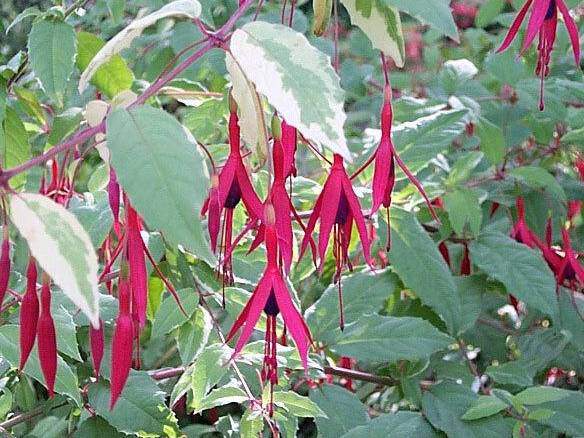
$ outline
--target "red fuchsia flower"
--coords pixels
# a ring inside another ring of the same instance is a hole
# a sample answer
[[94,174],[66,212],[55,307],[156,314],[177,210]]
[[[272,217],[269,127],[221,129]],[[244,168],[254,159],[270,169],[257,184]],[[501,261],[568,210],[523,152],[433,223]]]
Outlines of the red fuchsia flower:
[[233,282],[231,251],[232,241],[233,211],[242,200],[251,219],[260,219],[263,212],[263,206],[253,188],[240,152],[240,128],[238,124],[237,107],[233,101],[230,106],[229,133],[230,152],[228,158],[215,183],[213,181],[208,197],[203,206],[201,213],[209,216],[208,225],[212,250],[216,251],[221,219],[221,215],[223,215],[222,243],[221,247],[224,255],[220,262],[222,266],[222,274],[223,284]]
[[271,391],[271,398],[269,410],[271,416],[273,412],[273,386],[278,382],[276,349],[277,341],[276,325],[277,315],[281,313],[285,326],[296,344],[304,369],[308,368],[308,350],[312,342],[311,334],[302,316],[294,305],[278,264],[278,241],[274,207],[268,203],[265,208],[265,243],[267,254],[267,266],[261,278],[246,305],[232,327],[227,337],[227,342],[233,338],[239,329],[243,327],[242,332],[236,344],[233,357],[239,353],[250,337],[262,311],[267,315],[264,355],[264,360],[261,375],[263,382],[269,382]]
[[99,376],[99,373],[104,351],[104,327],[103,322],[100,318],[99,324],[99,328],[95,329],[90,323],[90,330],[89,334],[90,338],[90,343],[93,366],[94,366],[94,374],[96,378]]
[[[339,361],[338,364],[340,367],[351,370],[355,367],[357,361],[353,358],[345,356],[342,356]],[[354,383],[351,378],[342,378],[341,383],[346,390],[353,392],[355,392]]]
[[565,253],[562,264],[557,274],[557,280],[558,284],[563,284],[566,280],[572,288],[576,285],[576,281],[580,283],[580,285],[584,285],[584,269],[578,260],[577,256],[572,247],[568,228],[562,228],[563,249]]
[[477,15],[478,9],[476,6],[464,3],[465,2],[453,2],[451,6],[455,21],[457,25],[460,29],[465,29],[473,26],[476,15]]
[[463,246],[463,255],[461,263],[461,267],[460,274],[463,276],[467,276],[471,275],[471,264],[469,251],[468,246],[469,245],[465,244]]
[[20,354],[19,369],[23,370],[35,342],[37,333],[37,325],[39,317],[39,303],[37,293],[37,271],[35,259],[30,257],[27,270],[27,283],[26,290],[21,305],[19,318],[20,324],[20,335],[19,339],[20,347]]
[[[572,200],[568,202],[568,220],[572,221],[574,217],[580,214],[582,208],[583,202],[576,200]],[[584,182],[584,158],[580,155],[578,155],[575,162],[575,167],[579,175],[580,180]]]
[[108,186],[108,193],[109,203],[113,216],[113,220],[114,230],[117,236],[120,236],[121,227],[119,219],[120,201],[120,188],[115,170],[110,165],[110,170]]
[[536,242],[534,239],[534,234],[528,226],[526,222],[525,216],[525,212],[524,201],[523,197],[520,196],[516,198],[517,220],[513,227],[510,236],[518,242],[522,243],[532,248],[536,247]]
[[8,288],[10,275],[11,266],[10,253],[10,243],[8,227],[5,223],[3,230],[3,238],[1,247],[0,260],[0,305],[3,301]]
[[116,321],[115,328],[112,340],[111,375],[110,410],[114,407],[118,399],[122,392],[128,377],[132,362],[134,330],[134,326],[130,310],[130,302],[131,298],[130,287],[130,281],[128,277],[128,264],[124,261],[121,267],[118,289],[119,311]]
[[[272,123],[273,139],[273,182],[266,203],[272,205],[275,211],[275,224],[278,240],[278,259],[286,274],[290,272],[293,255],[293,243],[292,216],[304,231],[304,225],[295,208],[286,189],[286,178],[295,172],[294,163],[294,151],[291,146],[291,142],[296,142],[294,128],[287,127],[288,149],[284,148],[284,121],[280,127],[278,119],[274,118]],[[262,222],[259,227],[258,232],[249,250],[250,252],[257,248],[264,240],[265,226]],[[314,241],[310,242],[314,255]],[[294,129],[294,133],[289,132]]]
[[55,330],[53,319],[51,313],[51,302],[50,279],[46,274],[43,274],[41,293],[41,308],[40,315],[37,326],[37,332],[38,354],[42,372],[45,379],[45,384],[48,390],[49,398],[53,398],[57,364],[57,348]]
[[371,214],[377,212],[382,205],[387,209],[388,241],[387,246],[389,250],[390,243],[389,218],[389,210],[392,200],[392,193],[395,182],[395,163],[399,166],[406,175],[410,181],[418,190],[425,200],[435,220],[439,221],[432,203],[427,196],[421,184],[401,159],[397,153],[392,142],[391,133],[393,115],[391,103],[391,88],[386,85],[384,93],[384,101],[381,112],[381,140],[377,149],[374,153],[360,169],[351,177],[353,178],[365,168],[374,160],[375,161],[372,188],[373,196],[372,203]]
[[449,250],[445,242],[446,241],[443,241],[439,243],[438,248],[444,260],[450,269],[451,265],[451,262]]
[[283,149],[283,166],[284,180],[290,176],[297,177],[297,170],[295,164],[295,156],[297,148],[297,130],[292,126],[287,124],[284,119],[281,124],[281,135],[282,139],[281,141]]
[[340,328],[344,329],[344,320],[340,276],[345,267],[352,271],[352,265],[348,255],[348,249],[351,238],[353,222],[357,227],[365,260],[371,267],[375,266],[370,254],[370,242],[364,217],[359,201],[353,190],[350,179],[345,169],[342,156],[338,154],[334,154],[333,164],[320,194],[317,199],[307,225],[300,252],[302,257],[307,247],[317,222],[320,220],[320,226],[318,242],[318,249],[320,260],[319,271],[322,271],[329,242],[331,231],[333,235],[333,252],[336,262],[336,271],[334,279],[338,284],[339,290],[340,320]]
[[515,38],[526,15],[531,5],[532,10],[527,27],[526,33],[522,44],[521,53],[525,52],[538,34],[539,36],[538,49],[538,59],[536,69],[536,73],[541,79],[540,102],[540,110],[544,110],[543,89],[544,78],[549,74],[549,65],[551,54],[556,37],[556,32],[559,10],[563,17],[571,42],[575,60],[577,67],[580,63],[580,50],[578,29],[563,0],[527,0],[517,15],[504,40],[496,52],[501,52],[507,49]]
[[130,275],[130,280],[133,308],[135,311],[139,325],[137,329],[144,326],[146,321],[147,302],[148,294],[148,284],[143,241],[141,235],[142,226],[141,221],[137,213],[130,204],[126,196],[125,208],[126,213],[127,252]]

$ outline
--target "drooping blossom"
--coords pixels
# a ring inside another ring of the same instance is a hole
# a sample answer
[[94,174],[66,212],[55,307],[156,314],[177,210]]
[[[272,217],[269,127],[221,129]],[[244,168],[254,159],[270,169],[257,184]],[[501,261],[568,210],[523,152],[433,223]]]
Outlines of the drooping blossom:
[[[230,98],[229,136],[230,150],[228,158],[216,180],[212,180],[212,185],[207,198],[202,208],[201,215],[208,215],[208,224],[211,246],[215,253],[217,249],[217,238],[222,227],[222,241],[220,247],[223,252],[223,257],[220,257],[221,268],[223,284],[232,283],[233,279],[231,250],[232,242],[233,214],[235,208],[242,200],[249,215],[253,219],[261,218],[263,211],[263,206],[252,185],[240,151],[240,128],[238,123],[237,108],[235,102]],[[223,216],[223,223],[221,227],[221,216]]]
[[37,326],[37,334],[38,356],[47,389],[48,389],[49,398],[52,398],[54,394],[54,388],[57,366],[57,347],[54,323],[51,312],[51,301],[50,278],[44,273],[42,278],[40,315]]
[[7,292],[9,283],[11,267],[10,252],[10,241],[8,227],[6,224],[3,227],[3,236],[0,253],[0,306],[5,298],[6,291]]
[[308,368],[308,350],[313,341],[308,327],[292,300],[278,264],[278,242],[275,213],[273,206],[268,203],[265,207],[265,244],[267,255],[267,265],[262,276],[243,310],[236,320],[227,336],[227,341],[231,340],[241,327],[243,329],[234,349],[234,357],[240,352],[250,337],[263,311],[267,317],[264,353],[264,358],[261,375],[263,383],[270,383],[271,397],[269,411],[271,416],[273,412],[273,386],[278,383],[277,364],[277,341],[278,337],[276,331],[277,315],[281,314],[288,332],[294,341],[304,368]]
[[394,146],[391,137],[393,114],[391,103],[391,88],[386,86],[384,92],[384,100],[381,112],[381,141],[374,153],[354,176],[374,161],[374,172],[372,186],[372,203],[371,214],[377,212],[382,205],[387,209],[388,241],[388,250],[390,245],[389,218],[389,210],[392,200],[392,194],[395,183],[395,163],[399,166],[411,182],[418,190],[425,200],[431,213],[436,220],[439,221],[432,203],[426,194],[421,184],[415,176],[401,159]]
[[22,300],[19,317],[20,327],[19,341],[20,347],[20,354],[19,369],[23,370],[25,366],[36,339],[37,333],[37,326],[39,318],[39,303],[37,293],[37,271],[35,259],[30,257],[27,269],[27,280],[26,291]]
[[352,265],[347,254],[354,222],[357,228],[366,263],[373,267],[374,264],[370,254],[370,242],[364,216],[358,199],[353,190],[350,179],[345,169],[342,156],[338,154],[334,154],[333,164],[320,194],[317,199],[307,225],[306,230],[301,246],[301,256],[305,251],[318,221],[320,221],[320,225],[318,241],[318,249],[320,261],[318,271],[322,271],[331,233],[333,234],[333,253],[336,263],[336,270],[334,279],[339,288],[340,327],[344,329],[344,321],[341,284],[340,277],[345,267],[352,271]]
[[460,274],[463,276],[467,276],[471,275],[471,265],[469,249],[467,244],[465,243],[463,246],[463,254],[461,264]]
[[563,284],[566,280],[572,287],[577,283],[584,286],[584,269],[578,260],[577,255],[573,249],[568,228],[562,227],[563,250],[565,254],[563,260],[563,262],[558,272],[558,284]]
[[94,370],[94,374],[96,378],[98,377],[104,352],[104,323],[100,318],[99,323],[99,328],[95,328],[90,323],[89,332],[91,353]]
[[534,234],[527,224],[525,217],[525,213],[524,198],[519,195],[516,200],[517,219],[512,229],[510,234],[512,238],[516,240],[517,242],[522,243],[532,248],[536,247],[536,243],[534,240]]
[[[279,121],[274,118],[272,125],[273,145],[272,149],[273,177],[272,186],[266,202],[272,205],[275,211],[275,224],[278,240],[278,259],[287,275],[290,271],[293,255],[293,240],[292,219],[293,217],[303,230],[306,229],[295,208],[286,189],[286,179],[295,173],[294,160],[295,138],[295,129],[286,125],[288,149],[284,147],[284,121],[280,126]],[[250,247],[250,253],[264,241],[265,225],[260,223],[256,237]],[[315,242],[310,241],[312,248]],[[291,147],[293,141],[294,149]]]
[[580,65],[580,50],[578,29],[563,0],[527,0],[517,15],[497,52],[501,52],[507,49],[515,38],[531,6],[531,12],[520,53],[524,53],[538,35],[538,58],[535,72],[540,78],[540,110],[544,110],[544,101],[543,94],[545,77],[549,74],[549,66],[551,55],[556,37],[556,33],[558,18],[558,11],[561,13],[570,38],[576,65]]
[[118,287],[119,312],[116,320],[114,333],[112,339],[111,368],[110,411],[114,407],[118,399],[122,392],[128,377],[132,362],[134,331],[134,326],[133,319],[131,315],[131,301],[130,282],[127,262],[123,261],[121,266]]
[[137,213],[128,201],[126,196],[125,208],[126,212],[127,253],[128,260],[133,309],[135,311],[140,328],[145,325],[146,318],[148,291],[148,284],[143,241],[141,235],[142,226],[141,221]]

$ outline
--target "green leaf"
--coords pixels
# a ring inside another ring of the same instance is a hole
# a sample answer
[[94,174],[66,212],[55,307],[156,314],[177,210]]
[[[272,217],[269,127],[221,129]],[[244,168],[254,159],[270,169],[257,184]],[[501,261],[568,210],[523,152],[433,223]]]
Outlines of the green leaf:
[[111,230],[113,222],[113,215],[109,203],[108,197],[106,192],[101,191],[94,194],[87,193],[80,199],[76,197],[72,198],[69,205],[69,209],[77,218],[83,227],[88,233],[95,249],[98,250],[101,246]]
[[428,322],[420,318],[402,317],[398,318],[378,315],[367,315],[346,326],[342,335],[333,346],[329,346],[331,350],[340,355],[345,356],[356,357],[363,361],[378,362],[395,362],[399,360],[414,360],[427,358],[435,352],[446,348],[454,340],[434,327]]
[[244,390],[234,384],[228,384],[228,385],[212,390],[207,396],[203,398],[199,407],[195,412],[198,412],[218,406],[223,406],[232,403],[236,403],[241,404],[247,401],[248,397]]
[[310,417],[314,418],[319,417],[326,417],[326,415],[314,401],[307,397],[302,396],[293,391],[274,391],[273,396],[273,400],[276,405],[283,408],[292,415],[296,417]]
[[475,20],[476,25],[482,28],[486,27],[493,22],[496,17],[501,13],[506,3],[506,0],[487,0],[481,5]]
[[472,421],[465,421],[461,418],[475,402],[478,396],[469,389],[456,383],[446,381],[433,386],[423,394],[422,408],[426,417],[434,427],[446,433],[448,437],[491,438],[510,437],[514,419],[505,418],[500,415],[492,416]]
[[43,195],[26,193],[11,196],[11,209],[10,216],[12,222],[27,242],[31,253],[42,268],[61,289],[66,296],[89,318],[94,327],[99,327],[99,312],[97,275],[98,267],[97,257],[89,236],[73,214],[60,205]]
[[73,320],[72,316],[64,307],[59,305],[53,301],[51,311],[54,321],[57,340],[57,346],[58,350],[73,359],[82,362],[82,359],[80,355],[77,340],[76,329],[77,327]]
[[464,420],[474,420],[491,416],[507,408],[507,403],[493,395],[481,395],[474,401],[472,406],[469,408],[461,418]]
[[310,392],[310,398],[324,413],[327,417],[316,417],[315,420],[318,430],[318,436],[322,438],[337,438],[348,432],[358,426],[364,425],[368,423],[369,419],[366,408],[356,395],[339,386],[327,384]]
[[[6,107],[5,112],[5,119],[0,125],[4,128],[0,130],[0,144],[1,164],[3,169],[8,169],[22,164],[28,160],[31,155],[31,151],[27,133],[24,126],[17,113],[11,107]],[[26,173],[22,173],[10,179],[10,186],[15,189],[22,187],[26,180]]]
[[200,354],[208,342],[213,325],[212,318],[210,314],[202,307],[198,307],[191,319],[182,325],[179,330],[177,337],[177,342],[181,358],[183,363],[190,363]]
[[247,24],[233,33],[230,43],[230,50],[244,74],[255,86],[258,92],[266,97],[268,101],[289,124],[295,127],[308,139],[320,146],[324,146],[341,155],[350,162],[351,156],[346,143],[343,128],[346,117],[343,107],[344,95],[339,83],[339,78],[331,66],[329,58],[310,44],[303,35],[286,26],[257,21]]
[[456,293],[456,285],[450,271],[436,245],[412,214],[400,209],[392,208],[391,213],[391,240],[392,244],[389,256],[394,269],[406,286],[412,290],[426,304],[433,308],[446,323],[450,332],[455,333],[460,323],[460,298]]
[[117,432],[117,430],[101,417],[96,416],[94,417],[90,417],[81,423],[73,435],[74,438],[101,438],[105,437],[110,438],[124,438],[126,435]]
[[446,211],[448,212],[450,223],[455,232],[459,235],[464,235],[467,228],[473,235],[477,235],[480,231],[482,220],[482,211],[478,197],[474,191],[466,188],[462,188],[446,193],[443,198]]
[[145,372],[131,370],[126,385],[113,410],[109,410],[110,392],[109,386],[103,378],[96,384],[90,385],[89,392],[89,402],[98,415],[102,417],[119,431],[128,434],[137,434],[155,436],[168,436],[177,430],[177,421],[173,413],[165,404],[165,393],[158,387],[153,379]]
[[[55,383],[55,392],[59,394],[67,395],[80,407],[82,404],[77,376],[59,355],[57,358],[57,371]],[[18,367],[20,354],[18,345],[19,331],[19,326],[15,325],[5,325],[0,328],[0,356],[4,359],[9,362],[12,367]],[[24,373],[33,378],[44,385],[45,381],[39,364],[37,346],[35,345],[32,350],[24,369]]]
[[152,332],[154,336],[163,336],[185,323],[198,308],[199,298],[197,293],[191,288],[178,290],[177,294],[183,307],[187,313],[186,316],[181,312],[174,297],[170,294],[164,299],[157,312],[153,323]]
[[28,42],[29,59],[33,70],[48,95],[56,99],[60,106],[63,102],[63,95],[70,77],[73,71],[76,51],[76,41],[74,27],[64,22],[45,19],[34,23],[30,32]]
[[231,349],[225,345],[218,344],[214,344],[205,348],[196,360],[185,371],[175,386],[172,392],[170,405],[173,406],[180,397],[190,391],[192,395],[190,408],[196,411],[200,409],[203,400],[213,386],[215,386],[228,370],[227,363],[232,353]]
[[[447,150],[453,140],[465,130],[465,118],[469,112],[465,110],[442,110],[426,116],[394,126],[392,130],[393,142],[401,158],[408,166],[412,172],[416,173],[428,166],[430,160]],[[376,143],[379,141],[379,137],[375,137]]]
[[37,6],[32,6],[27,8],[18,14],[6,29],[4,33],[8,34],[12,28],[16,26],[28,18],[36,17],[42,13]]
[[529,362],[519,360],[504,363],[496,366],[491,365],[485,370],[485,374],[489,375],[494,381],[500,384],[505,384],[521,386],[525,387],[533,384],[533,379],[535,375],[536,371]]
[[433,430],[431,426],[420,413],[404,411],[399,411],[394,414],[382,414],[371,421],[366,425],[359,426],[342,435],[342,438],[359,438],[363,437],[374,438],[400,438],[404,437],[427,438],[433,438],[439,436],[437,432]]
[[350,15],[352,24],[359,26],[371,41],[373,47],[380,50],[393,59],[397,67],[403,67],[405,59],[405,46],[399,11],[395,8],[387,6],[383,1],[376,0],[372,0],[363,7],[363,0],[341,0]]
[[566,196],[558,181],[547,171],[541,167],[527,166],[523,166],[512,169],[508,174],[534,189],[542,189],[548,191],[562,201],[566,201]]
[[436,0],[430,3],[426,0],[380,0],[381,2],[405,12],[423,23],[427,24],[449,37],[458,42],[459,38],[457,28],[450,9],[448,0]]
[[459,156],[458,156],[453,164],[445,184],[448,186],[456,186],[468,179],[475,168],[480,164],[483,159],[484,155],[482,152],[472,151]]
[[263,418],[260,410],[252,411],[249,407],[244,413],[241,419],[240,424],[240,434],[242,438],[255,438],[259,436],[263,430],[264,426]]
[[538,405],[538,410],[543,409],[549,410],[554,413],[550,416],[544,416],[538,421],[550,426],[559,431],[572,436],[584,436],[584,421],[582,414],[584,407],[584,394],[576,391],[566,391],[569,395],[559,400]]
[[502,129],[485,118],[480,118],[476,126],[476,132],[480,140],[480,148],[490,162],[494,165],[501,163],[505,156],[505,138]]
[[584,321],[581,317],[584,313],[584,304],[577,294],[573,291],[562,287],[559,291],[560,321],[562,329],[567,331],[571,334],[570,342],[577,347],[579,351],[584,351]]
[[[133,82],[134,77],[132,72],[120,55],[114,55],[106,62],[98,68],[91,79],[91,83],[99,90],[111,99],[122,91],[130,89]],[[99,37],[90,33],[81,31],[77,35],[77,40],[78,50],[76,62],[77,66],[81,71],[85,70],[91,61],[102,48],[105,44]]]
[[163,7],[156,11],[136,19],[124,28],[104,45],[91,60],[81,75],[79,83],[79,92],[82,93],[85,89],[88,83],[102,66],[123,49],[130,46],[133,40],[140,35],[144,29],[154,24],[161,19],[171,17],[193,19],[199,16],[201,12],[201,6],[199,2],[195,0],[177,0],[163,6]]
[[557,401],[570,396],[574,392],[558,388],[547,386],[537,386],[528,388],[521,392],[515,395],[516,402],[526,405],[537,405],[553,401]]
[[555,321],[558,316],[558,304],[555,291],[555,279],[548,266],[540,255],[525,245],[516,242],[509,237],[499,232],[486,232],[470,244],[471,261],[489,275],[504,284],[508,293],[512,294],[522,301],[546,314],[550,315]]
[[[342,277],[342,287],[344,302],[344,311],[345,323],[349,324],[355,321],[362,315],[377,313],[382,308],[384,303],[397,287],[398,281],[397,276],[387,270],[382,272],[372,273],[366,271]],[[305,318],[314,338],[328,345],[332,344],[342,335],[338,326],[339,311],[338,294],[338,285],[331,284],[321,296],[305,313]]]
[[214,258],[205,239],[201,222],[199,218],[208,185],[208,176],[202,157],[193,141],[188,138],[182,126],[171,116],[163,110],[145,106],[130,110],[116,108],[107,119],[107,141],[111,154],[111,161],[117,173],[119,182],[128,195],[133,205],[149,225],[162,231],[164,235],[174,246],[181,244],[209,263],[214,264]]
[[67,434],[68,426],[68,422],[66,419],[48,415],[41,419],[35,426],[31,432],[27,435],[28,437],[49,438],[61,438]]
[[575,129],[568,132],[563,136],[561,138],[562,143],[571,144],[581,145],[584,141],[584,127],[576,129]]

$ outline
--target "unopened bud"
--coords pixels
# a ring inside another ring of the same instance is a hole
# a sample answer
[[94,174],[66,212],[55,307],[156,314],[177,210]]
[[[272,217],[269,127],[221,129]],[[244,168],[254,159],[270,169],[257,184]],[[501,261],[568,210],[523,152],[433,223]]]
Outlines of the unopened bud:
[[234,91],[230,90],[229,95],[229,108],[231,113],[236,113],[238,108],[237,102],[235,100],[233,96],[233,92]]
[[333,3],[332,0],[314,0],[313,3],[314,19],[313,28],[313,32],[315,36],[320,36],[324,34],[328,26],[332,11],[332,7]]
[[274,114],[271,121],[271,129],[273,138],[277,140],[281,140],[282,135],[281,131],[282,131],[281,127],[281,123],[280,118],[276,115],[278,114]]

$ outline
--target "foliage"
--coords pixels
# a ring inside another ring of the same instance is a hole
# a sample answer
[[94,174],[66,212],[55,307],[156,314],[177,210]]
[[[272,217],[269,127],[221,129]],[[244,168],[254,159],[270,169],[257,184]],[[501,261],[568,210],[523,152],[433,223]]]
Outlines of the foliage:
[[[27,2],[10,0],[0,6],[0,187],[4,243],[0,260],[0,427],[15,436],[228,436],[417,437],[584,436],[584,270],[579,259],[584,252],[584,83],[580,65],[574,65],[571,36],[560,22],[550,61],[534,46],[521,53],[521,37],[502,53],[495,53],[523,2],[519,0],[308,0],[259,2],[255,0],[92,0]],[[392,168],[391,208],[371,212],[377,163],[365,166],[381,143]],[[362,228],[346,185],[323,192],[334,157],[341,158],[364,217]],[[314,232],[314,242],[324,255],[317,266],[304,231],[313,208],[322,222],[334,222],[331,242]],[[54,324],[54,339],[41,331],[21,372],[22,332],[36,333],[40,296],[41,318]],[[286,148],[290,125],[299,132],[282,180],[278,180],[278,147]],[[246,206],[222,208],[240,195],[222,187],[221,169],[232,171]],[[303,356],[299,321],[303,317],[314,339],[308,357]],[[279,215],[298,212],[289,240],[283,239]],[[243,309],[249,342],[231,343]],[[577,27],[582,28],[584,9],[575,1],[565,0]],[[260,306],[256,297],[274,295],[265,278],[278,287],[277,318],[271,301]],[[276,248],[294,254],[290,273],[276,262]],[[243,167],[233,161],[233,135],[238,139],[241,127]],[[551,70],[543,83],[545,108],[540,111],[540,77],[544,60]],[[348,215],[357,225],[346,241],[341,228]],[[258,214],[255,199],[275,208]],[[56,368],[46,361],[53,341]],[[339,328],[339,296],[342,289],[344,313]],[[344,202],[344,218],[330,216]],[[124,388],[117,399],[110,390]]]

